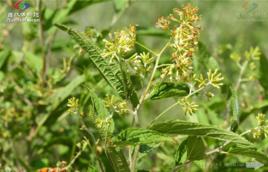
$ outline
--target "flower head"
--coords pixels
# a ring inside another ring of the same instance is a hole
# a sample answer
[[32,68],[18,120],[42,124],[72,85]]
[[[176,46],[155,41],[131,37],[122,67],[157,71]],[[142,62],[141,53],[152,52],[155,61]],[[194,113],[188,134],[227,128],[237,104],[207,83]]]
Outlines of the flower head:
[[258,129],[252,129],[252,134],[254,139],[256,139],[260,138],[263,134],[263,130],[260,128],[256,128]]
[[258,113],[256,117],[256,119],[258,123],[259,126],[263,126],[265,123],[265,115],[262,113]]
[[213,71],[211,70],[208,71],[207,74],[209,84],[213,86],[213,87],[220,88],[221,85],[223,85],[222,80],[224,79],[221,73],[217,71],[219,70],[217,69]]
[[200,28],[197,24],[200,18],[198,14],[198,9],[188,4],[181,9],[175,8],[172,13],[167,17],[160,17],[157,22],[157,26],[165,30],[169,29],[171,36],[171,43],[170,45],[173,49],[172,59],[178,72],[176,74],[180,76],[180,79],[185,80],[189,80],[189,76],[191,76],[192,72],[192,57],[197,47],[200,32]]
[[136,35],[136,27],[134,26],[130,26],[130,27],[125,29],[118,32],[114,32],[114,33],[110,35],[110,40],[104,40],[105,45],[105,49],[103,53],[103,56],[106,57],[110,57],[111,59],[118,58],[118,56],[124,55],[129,52],[133,49],[135,45]]
[[79,100],[77,98],[73,97],[71,98],[69,98],[68,101],[67,105],[68,109],[68,112],[76,112],[79,106]]
[[186,115],[189,115],[187,114],[191,115],[197,111],[198,109],[198,105],[194,102],[193,102],[186,98],[182,98],[184,99],[180,100],[180,104],[182,107]]
[[162,16],[159,18],[158,19],[156,25],[156,27],[158,27],[164,30],[167,30],[169,28],[170,22],[169,20]]

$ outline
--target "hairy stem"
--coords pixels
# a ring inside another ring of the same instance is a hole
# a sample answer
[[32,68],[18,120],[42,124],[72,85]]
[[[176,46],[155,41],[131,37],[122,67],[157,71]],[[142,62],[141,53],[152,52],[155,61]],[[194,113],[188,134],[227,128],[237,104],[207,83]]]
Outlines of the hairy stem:
[[[155,72],[156,74],[157,69],[160,59],[161,56],[166,49],[169,45],[170,41],[168,41],[158,54],[157,53],[155,64],[151,75],[149,81],[145,90],[142,94],[140,98],[139,104],[137,106],[133,113],[133,118],[132,125],[136,125],[138,121],[138,111],[143,103],[146,96],[152,84],[152,82],[154,78]],[[135,147],[134,146],[134,150],[132,158],[130,164],[130,168],[131,172],[133,172],[135,171],[136,163],[139,151],[139,147],[140,147],[139,145]]]
[[157,70],[159,62],[161,56],[168,46],[169,44],[169,40],[158,54],[157,53],[155,64],[151,75],[148,83],[146,88],[142,94],[140,98],[139,103],[133,113],[133,119],[132,124],[135,125],[137,123],[138,119],[138,111],[141,105],[142,105],[145,98],[152,84],[152,82],[154,78],[154,76]]
[[45,82],[46,73],[47,65],[47,57],[45,51],[45,40],[44,36],[43,21],[43,17],[41,13],[42,13],[42,0],[39,0],[38,3],[38,10],[40,14],[39,31],[39,35],[42,48],[42,56],[43,56],[42,58],[43,62],[41,72],[41,79],[43,85]]
[[240,71],[238,79],[235,87],[235,91],[237,91],[239,88],[243,80],[243,76],[246,68],[247,68],[248,64],[248,61],[246,61],[246,63],[245,61],[241,67],[240,66]]

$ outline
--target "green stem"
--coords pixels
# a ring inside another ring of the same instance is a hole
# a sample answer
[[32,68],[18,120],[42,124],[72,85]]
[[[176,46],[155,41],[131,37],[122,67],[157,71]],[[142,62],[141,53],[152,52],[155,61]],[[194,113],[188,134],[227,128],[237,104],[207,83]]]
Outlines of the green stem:
[[74,163],[76,160],[86,148],[89,144],[88,142],[85,142],[85,144],[83,144],[82,148],[75,156],[71,161],[65,168],[67,171],[70,167],[71,169],[71,167]]
[[240,72],[237,82],[235,87],[235,91],[237,91],[239,88],[243,80],[243,77],[246,67],[247,69],[248,61],[244,62],[243,65],[239,68],[241,69]]
[[160,59],[161,56],[168,46],[169,44],[169,40],[158,54],[157,53],[155,64],[151,75],[149,81],[145,90],[142,94],[140,98],[139,103],[133,113],[133,117],[134,117],[132,122],[133,126],[137,121],[138,117],[138,114],[137,113],[145,98],[150,88],[155,74],[157,70]]
[[[170,42],[169,40],[157,55],[156,54],[156,59],[154,67],[150,78],[146,88],[144,92],[142,94],[140,98],[139,104],[138,104],[133,113],[133,118],[132,125],[135,125],[137,123],[138,119],[138,111],[141,105],[142,105],[145,98],[150,88],[155,74],[157,70],[157,69],[160,59],[161,56],[168,46]],[[139,145],[134,147],[132,158],[130,164],[130,170],[131,172],[135,172],[136,162],[138,157],[139,151],[139,147],[140,147]]]

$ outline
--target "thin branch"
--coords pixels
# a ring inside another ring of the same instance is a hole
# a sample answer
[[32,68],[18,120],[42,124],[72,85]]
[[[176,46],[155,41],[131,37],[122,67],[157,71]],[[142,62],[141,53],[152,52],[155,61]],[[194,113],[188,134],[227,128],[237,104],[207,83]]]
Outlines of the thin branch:
[[133,113],[133,119],[132,124],[134,125],[138,120],[138,115],[137,113],[141,105],[142,105],[145,98],[151,86],[152,82],[154,78],[154,76],[157,70],[160,59],[161,56],[168,46],[169,44],[169,40],[162,49],[157,55],[154,67],[151,75],[149,81],[145,90],[142,94],[140,98],[139,103]]
[[236,92],[239,88],[243,80],[243,76],[246,68],[247,68],[248,64],[248,61],[244,62],[243,65],[239,68],[241,69],[239,75],[235,88],[235,90]]
[[42,59],[43,61],[41,73],[41,79],[43,85],[45,82],[46,75],[47,63],[47,57],[45,51],[45,41],[44,34],[43,23],[42,6],[42,0],[38,0],[38,10],[40,14],[39,31],[39,35],[40,41],[42,48]]

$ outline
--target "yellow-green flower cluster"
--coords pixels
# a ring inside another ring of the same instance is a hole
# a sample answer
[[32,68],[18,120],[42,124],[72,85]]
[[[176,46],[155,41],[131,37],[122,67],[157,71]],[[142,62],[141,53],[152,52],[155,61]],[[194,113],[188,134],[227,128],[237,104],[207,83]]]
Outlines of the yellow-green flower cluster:
[[216,88],[220,88],[221,85],[223,85],[222,80],[224,79],[221,73],[220,73],[217,69],[213,71],[211,70],[210,70],[207,72],[208,84]]
[[75,98],[76,97],[73,97],[69,98],[67,103],[68,111],[69,112],[77,112],[79,105],[79,99]]
[[134,47],[135,46],[136,36],[136,27],[134,26],[130,26],[130,27],[125,29],[118,32],[114,32],[113,34],[110,34],[110,40],[104,40],[105,45],[105,49],[102,55],[104,56],[102,57],[109,57],[112,61],[114,58],[118,58],[118,56],[123,56],[130,52]]
[[223,78],[224,79],[222,75],[218,70],[218,69],[214,70],[209,70],[207,73],[207,78],[205,78],[202,74],[196,75],[193,76],[193,79],[194,77],[196,87],[199,89],[206,86],[211,85],[211,86],[219,89],[222,84],[223,86],[222,80],[223,82]]
[[[261,54],[259,46],[254,48],[252,46],[250,49],[241,54],[237,52],[233,52],[230,56],[231,59],[237,64],[241,71],[242,69],[244,70],[247,69],[242,79],[244,81],[248,81],[256,79],[258,75],[258,72],[256,71],[258,68],[260,58]],[[244,69],[242,68],[246,68]]]
[[186,98],[184,98],[180,100],[180,105],[182,106],[183,110],[184,111],[186,115],[191,115],[197,111],[198,109],[198,105],[194,102]]
[[256,119],[258,123],[259,126],[264,126],[265,124],[265,115],[262,113],[258,113],[256,117]]
[[[200,32],[200,28],[197,24],[200,18],[198,14],[198,9],[189,4],[180,9],[174,9],[172,14],[167,17],[160,17],[157,22],[156,26],[161,28],[165,30],[169,30],[171,33],[171,39],[172,37],[171,46],[174,51],[172,54],[172,61],[174,62],[176,70],[178,71],[176,78],[178,78],[178,74],[181,79],[187,80],[190,75],[191,75],[192,71],[192,56],[196,49],[198,42]],[[170,71],[173,69],[165,69],[164,67],[163,72],[168,70]],[[166,68],[175,67],[173,66],[169,66]]]
[[147,53],[143,52],[139,54],[134,54],[130,60],[129,59],[130,64],[133,68],[137,74],[139,74],[143,77],[145,76],[143,75],[151,71],[152,67],[153,57],[150,56],[150,53]]
[[109,126],[110,124],[111,126],[112,118],[110,116],[105,118],[98,117],[95,119],[95,123],[97,128],[102,129],[108,128]]
[[257,123],[258,123],[258,127],[257,127],[253,129],[252,129],[251,133],[252,131],[253,138],[257,139],[262,137],[262,138],[266,136],[267,136],[267,133],[266,129],[267,131],[266,121],[265,114],[262,113],[258,113],[256,117]]
[[255,128],[257,129],[252,129],[252,134],[254,139],[256,139],[260,138],[263,134],[263,132],[261,128]]
[[114,96],[108,96],[107,98],[106,96],[105,102],[105,106],[112,109],[117,113],[121,115],[127,114],[129,112],[128,107],[128,105],[126,101],[125,100],[121,100],[117,98]]

